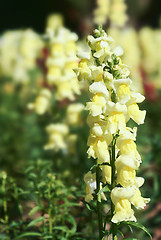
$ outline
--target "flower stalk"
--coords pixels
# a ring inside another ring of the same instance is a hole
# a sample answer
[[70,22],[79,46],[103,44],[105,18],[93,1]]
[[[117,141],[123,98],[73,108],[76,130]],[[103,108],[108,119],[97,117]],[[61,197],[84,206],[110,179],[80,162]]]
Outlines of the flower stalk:
[[48,196],[49,206],[48,210],[49,220],[49,234],[51,234],[52,236],[53,230],[53,219],[52,215],[51,200],[51,182],[49,182],[48,187]]
[[99,234],[99,240],[102,240],[103,234],[103,226],[102,211],[101,196],[101,194],[99,192],[101,188],[100,189],[101,177],[101,171],[99,165],[97,165],[96,172],[96,181],[97,191],[96,189],[97,193],[97,210],[98,218]]
[[[129,77],[130,72],[127,65],[122,64],[120,57],[123,53],[122,47],[117,47],[112,49],[111,44],[113,39],[105,33],[101,27],[94,31],[94,36],[88,36],[88,42],[91,52],[79,54],[81,59],[78,67],[75,71],[79,80],[85,81],[87,78],[89,82],[89,90],[91,97],[91,101],[86,104],[86,109],[90,111],[87,121],[90,128],[90,135],[87,143],[89,147],[87,151],[89,157],[97,159],[97,164],[96,171],[92,170],[87,173],[84,178],[86,185],[86,194],[85,201],[88,203],[94,199],[93,195],[97,192],[97,208],[99,235],[99,239],[103,239],[106,233],[106,236],[112,234],[112,239],[117,240],[117,231],[120,222],[128,222],[132,221],[136,222],[133,209],[131,207],[132,204],[138,209],[143,209],[150,199],[142,197],[139,188],[144,184],[144,179],[140,177],[136,177],[136,171],[139,167],[141,162],[141,157],[138,152],[136,146],[136,128],[131,128],[126,125],[130,118],[139,125],[144,123],[146,111],[141,111],[138,106],[145,98],[140,93],[134,92],[131,79]],[[111,204],[111,216],[106,216],[103,220],[103,206],[104,202],[100,199],[107,201],[109,197]],[[108,233],[103,231],[103,221],[104,223],[104,230],[106,225],[106,217],[110,220],[111,227]]]
[[[115,171],[116,173],[115,162],[116,158],[115,153],[116,137],[115,135],[113,138],[111,149],[111,155],[110,159],[111,171],[111,192],[113,188],[114,189],[116,184],[115,181],[116,176]],[[117,225],[114,223],[113,222],[111,228],[113,229],[111,230],[112,234],[112,238],[113,240],[117,240]],[[115,207],[111,199],[111,219],[112,219],[114,215]]]
[[[6,172],[2,172],[3,176],[2,174],[2,190],[4,194],[3,201],[3,205],[4,217],[4,221],[3,219],[5,226],[6,224],[7,229],[9,224],[8,220],[9,222],[8,213],[7,199],[6,196],[6,186],[7,176]],[[9,234],[9,230],[6,230],[6,231],[8,235],[8,239],[10,239]]]

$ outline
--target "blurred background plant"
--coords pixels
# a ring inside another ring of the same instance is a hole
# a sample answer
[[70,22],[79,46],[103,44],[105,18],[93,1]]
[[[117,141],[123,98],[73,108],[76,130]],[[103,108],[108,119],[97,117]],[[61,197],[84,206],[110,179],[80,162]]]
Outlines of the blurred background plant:
[[[0,185],[0,219],[1,239],[52,239],[96,239],[96,217],[94,211],[94,205],[89,215],[83,200],[85,191],[82,177],[92,165],[86,154],[87,148],[86,144],[89,133],[89,128],[86,123],[87,112],[83,109],[88,100],[87,89],[88,83],[78,83],[72,70],[77,67],[78,63],[76,52],[86,50],[85,37],[92,32],[95,25],[94,20],[101,10],[96,1],[90,0],[65,0],[60,2],[46,1],[41,0],[31,1],[10,0],[1,2],[0,27],[1,31],[0,44],[0,132],[0,162],[1,166]],[[161,219],[160,215],[161,207],[161,113],[160,109],[161,103],[161,31],[160,26],[161,4],[159,0],[154,1],[150,0],[136,1],[128,0],[123,8],[118,11],[122,23],[120,27],[116,12],[118,1],[106,1],[113,4],[104,12],[105,20],[104,25],[110,35],[114,38],[116,45],[120,45],[124,51],[122,59],[124,63],[131,65],[131,77],[135,82],[135,87],[146,96],[146,100],[142,103],[140,107],[147,110],[147,117],[144,125],[138,128],[137,145],[142,156],[143,162],[140,173],[146,180],[143,190],[144,195],[151,197],[151,201],[147,208],[136,216],[140,222],[147,227],[152,234],[154,240],[159,240],[161,236]],[[136,239],[148,238],[143,232],[138,230],[134,233]],[[130,236],[129,229],[123,228],[126,237]],[[56,17],[47,19],[48,16],[59,12]],[[135,126],[132,121],[130,126]]]

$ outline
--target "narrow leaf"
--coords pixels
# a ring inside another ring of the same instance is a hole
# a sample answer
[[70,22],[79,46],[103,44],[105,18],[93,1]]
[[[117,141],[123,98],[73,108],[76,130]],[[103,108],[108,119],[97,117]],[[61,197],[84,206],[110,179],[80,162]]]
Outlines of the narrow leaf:
[[97,164],[94,165],[89,169],[92,170],[97,167]]
[[135,238],[126,238],[128,239],[123,239],[126,240],[139,240]]
[[123,238],[124,238],[124,234],[119,230],[118,231]]
[[37,206],[33,208],[28,214],[30,217],[32,215],[41,209],[40,206]]
[[44,239],[53,239],[53,236],[49,235],[44,237],[42,238]]
[[37,236],[41,237],[41,233],[35,232],[27,232],[25,233],[24,233],[20,235],[13,239],[13,240],[17,240],[23,238],[24,237],[28,237],[26,236],[32,237],[33,235],[33,237]]
[[60,230],[64,232],[67,232],[68,230],[69,229],[65,226],[55,226],[54,229],[56,230]]
[[96,209],[90,205],[90,204],[83,200],[81,200],[85,205],[88,209],[88,210],[92,211],[96,211]]
[[31,227],[35,225],[39,222],[44,220],[45,218],[46,217],[41,217],[43,216],[39,217],[36,219],[35,219],[28,224],[27,227]]
[[68,215],[68,220],[67,221],[73,225],[71,229],[70,230],[70,234],[74,234],[76,232],[77,228],[77,226],[74,218],[70,215]]
[[131,225],[142,230],[149,235],[150,239],[152,239],[152,237],[148,230],[141,224],[136,222],[127,222],[128,225]]
[[102,193],[103,192],[110,192],[110,190],[108,186],[107,185],[101,189],[97,194],[98,195]]

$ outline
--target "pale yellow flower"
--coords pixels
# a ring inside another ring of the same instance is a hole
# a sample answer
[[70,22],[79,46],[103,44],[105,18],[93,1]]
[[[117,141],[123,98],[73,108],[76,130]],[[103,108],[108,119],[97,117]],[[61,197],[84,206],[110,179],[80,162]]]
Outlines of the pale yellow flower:
[[103,115],[101,115],[93,116],[89,114],[87,118],[87,125],[88,123],[89,127],[92,127],[94,123],[98,123],[100,125],[105,125],[103,123],[104,119],[105,119]]
[[106,109],[106,105],[107,101],[106,97],[102,94],[100,93],[98,93],[94,95],[92,99],[92,102],[88,102],[86,106],[86,110],[89,110],[91,115],[94,116],[101,115],[99,114],[105,113]]
[[110,161],[110,157],[108,149],[108,145],[107,141],[105,137],[101,137],[89,136],[88,141],[88,145],[89,147],[87,152],[88,154],[89,159],[91,157],[93,157],[95,159],[97,158],[98,159],[98,163],[100,164],[105,162],[109,162]]
[[66,139],[69,132],[69,129],[67,125],[66,124],[56,123],[55,124],[51,124],[46,127],[46,130],[49,136],[49,140],[47,144],[44,147],[45,150],[50,150],[52,149],[56,151],[61,150],[66,150],[67,148],[67,146]]
[[97,7],[94,11],[94,23],[97,24],[105,24],[108,19],[108,17],[110,10],[110,0],[97,0]]
[[28,29],[24,31],[22,35],[20,47],[19,52],[20,50],[20,54],[22,57],[22,59],[24,59],[26,66],[27,69],[31,69],[35,67],[36,65],[36,60],[40,54],[40,52],[44,46],[44,44],[40,36],[31,29]]
[[103,180],[101,180],[105,183],[111,184],[111,166],[106,165],[102,165],[101,167]]
[[[141,103],[145,98],[140,93],[136,92],[131,79],[129,77],[130,71],[128,66],[122,63],[120,57],[123,53],[122,47],[111,48],[112,39],[100,28],[94,31],[94,36],[88,36],[88,44],[91,49],[91,53],[86,56],[82,66],[88,73],[88,79],[90,82],[89,90],[91,98],[91,101],[87,103],[86,108],[90,112],[87,121],[90,128],[90,135],[87,143],[89,147],[87,151],[89,157],[96,159],[101,171],[101,182],[111,184],[111,180],[116,183],[115,188],[111,192],[111,197],[112,201],[115,206],[115,210],[113,213],[112,222],[117,223],[123,221],[136,221],[134,214],[134,212],[131,207],[131,203],[141,208],[148,200],[142,199],[136,190],[143,184],[144,179],[140,177],[136,177],[136,171],[139,167],[141,162],[141,158],[137,150],[135,142],[136,140],[136,128],[131,129],[125,125],[131,118],[138,124],[143,124],[146,112],[147,111],[141,111],[136,103]],[[89,202],[93,197],[94,192],[88,189],[89,195]],[[112,169],[112,162],[114,155],[115,150],[115,168]],[[114,179],[111,175],[113,169],[115,174]],[[118,183],[123,187],[116,187]],[[109,162],[110,166],[104,164]],[[81,66],[78,72],[81,73]],[[114,2],[120,4],[117,0]],[[84,81],[85,75],[82,78]]]
[[0,66],[0,70],[2,75],[9,76],[13,78],[14,82],[24,84],[28,83],[30,79],[30,75],[29,75],[28,71],[36,67],[36,60],[40,53],[44,45],[42,40],[40,36],[32,30],[30,29],[26,29],[28,30],[18,31],[9,31],[3,34],[1,38],[0,55],[1,61]]
[[110,19],[112,23],[112,25],[115,25],[120,27],[124,26],[127,20],[126,7],[125,0],[113,0],[112,3],[110,14]]
[[45,113],[49,108],[50,106],[51,92],[47,89],[42,89],[36,98],[34,103],[29,103],[28,106],[29,109],[34,109],[37,114],[41,115]]
[[141,160],[140,154],[138,152],[136,148],[136,145],[134,141],[130,139],[127,139],[123,141],[122,142],[120,145],[120,154],[128,154],[133,157],[139,160]]
[[146,111],[144,110],[141,111],[136,103],[132,103],[134,104],[129,105],[127,109],[127,112],[129,116],[130,117],[138,124],[143,124],[144,122],[145,117],[146,113]]
[[83,110],[86,107],[83,104],[79,103],[72,103],[74,104],[70,104],[67,109],[67,122],[71,125],[79,125],[81,122],[81,117],[80,115]]
[[53,57],[57,57],[64,56],[64,50],[65,52],[64,45],[58,42],[54,42],[56,43],[52,43],[50,47],[50,52]]
[[86,184],[86,193],[85,200],[86,202],[90,202],[92,199],[93,201],[93,197],[92,193],[93,195],[95,188],[96,190],[96,176],[95,172],[93,175],[90,170],[86,175],[85,173],[84,180]]
[[125,131],[126,127],[125,117],[123,113],[117,112],[113,111],[115,112],[113,112],[108,116],[107,121],[107,125],[108,129],[111,134],[116,134],[119,130],[121,133]]
[[49,39],[49,47],[50,55],[47,60],[46,64],[48,69],[47,76],[47,80],[48,84],[50,84],[56,87],[56,91],[55,95],[56,99],[60,101],[65,98],[66,98],[70,100],[74,100],[76,96],[74,95],[79,95],[80,93],[80,86],[77,78],[76,75],[73,70],[74,69],[78,67],[76,52],[77,48],[76,41],[78,38],[76,34],[71,32],[67,29],[63,27],[59,27],[56,32],[55,30],[49,29],[47,31],[47,35]]
[[141,47],[142,53],[142,65],[144,70],[148,76],[148,80],[152,82],[152,83],[155,87],[160,89],[161,87],[160,79],[161,77],[161,56],[160,54],[156,54],[156,52],[160,52],[161,48],[161,29],[152,29],[148,27],[145,27],[141,29],[139,33],[139,39]]
[[89,67],[89,60],[87,59],[81,59],[81,60],[78,65],[78,68],[75,68],[74,71],[75,72],[77,76],[79,81],[84,81],[88,79],[91,79],[91,71]]
[[90,129],[90,132],[91,134],[99,137],[105,134],[105,129],[106,131],[105,125],[104,125],[100,122],[94,122]]
[[143,198],[141,195],[141,193],[139,189],[137,189],[134,195],[134,197],[133,195],[130,199],[130,202],[138,209],[144,209],[144,207],[145,207],[148,202],[149,204],[150,198]]
[[[103,63],[105,59],[105,57],[106,59],[108,55],[109,57],[111,53],[110,52],[110,45],[113,40],[110,36],[108,36],[105,34],[104,33],[101,37],[95,38],[94,37],[90,35],[91,36],[88,36],[87,40],[89,44],[90,48],[91,46],[92,51],[94,51],[96,52],[92,55],[100,61],[100,63]],[[99,32],[98,31],[96,28],[95,33]]]
[[47,19],[47,28],[49,28],[55,30],[63,26],[63,16],[60,14],[54,14],[50,15]]
[[[86,192],[85,201],[87,202],[91,202],[89,201],[93,200],[93,195],[92,195],[95,191],[93,190],[96,190],[96,173],[92,173],[90,170],[89,172],[85,174],[84,179],[86,186]],[[106,198],[104,194],[105,193],[101,193],[101,198],[104,200],[106,200]],[[102,188],[102,183],[100,187]]]
[[122,29],[110,27],[112,28],[108,29],[108,33],[116,40],[112,43],[113,48],[119,45],[123,48],[124,52],[121,58],[124,63],[129,65],[130,67],[130,72],[127,68],[127,71],[129,71],[130,78],[133,80],[133,87],[135,87],[135,91],[138,92],[142,93],[144,92],[143,88],[142,77],[140,72],[141,56],[141,50],[139,42],[138,34],[135,29],[131,28]]
[[115,206],[115,212],[114,216],[113,216],[111,221],[115,223],[117,223],[123,221],[136,221],[136,219],[134,215],[134,211],[131,208],[130,198],[135,194],[135,189],[131,188],[123,188],[117,187],[113,189],[111,193],[111,197],[112,201]]
[[140,164],[135,158],[127,154],[122,154],[124,155],[120,155],[116,160],[116,164],[115,162],[117,173],[117,182],[122,185],[122,186],[126,188],[126,187],[130,186],[137,185],[136,178],[136,171],[134,170],[137,170]]
[[119,102],[123,104],[126,104],[127,106],[133,103],[140,103],[144,101],[145,97],[139,93],[132,91],[131,88],[132,82],[130,78],[125,78],[127,79],[121,79],[115,80],[113,81],[114,85],[114,89],[115,89],[117,96]]
[[52,66],[48,69],[47,78],[48,83],[52,85],[60,81],[62,75],[62,71],[60,67],[56,66]]
[[57,86],[56,95],[55,95],[57,100],[59,100],[59,101],[65,98],[67,98],[71,100],[74,100],[75,98],[76,93],[77,95],[80,94],[80,90],[78,82],[76,77],[72,79],[70,80],[72,81],[65,81],[60,83],[55,86]]

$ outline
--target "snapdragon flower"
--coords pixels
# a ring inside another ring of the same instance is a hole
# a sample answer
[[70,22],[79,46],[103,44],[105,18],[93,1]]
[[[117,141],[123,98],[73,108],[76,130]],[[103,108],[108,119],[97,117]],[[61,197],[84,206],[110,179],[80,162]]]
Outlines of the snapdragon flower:
[[140,71],[140,67],[142,59],[142,53],[139,42],[139,36],[136,30],[132,28],[129,27],[125,29],[122,29],[110,27],[107,31],[115,40],[112,44],[113,47],[115,47],[118,45],[119,45],[123,48],[124,52],[122,56],[122,61],[130,66],[130,76],[129,76],[133,81],[136,93],[137,92],[144,93],[143,87],[142,78]]
[[149,77],[148,78],[151,82],[156,88],[161,89],[161,80],[160,82],[161,76],[161,58],[160,54],[156,54],[157,51],[158,53],[161,49],[161,29],[150,29],[149,27],[145,27],[141,29],[139,33],[139,41],[141,46],[142,52],[142,66],[145,72]]
[[[136,221],[132,205],[139,209],[143,208],[150,199],[142,198],[139,188],[144,184],[144,178],[137,177],[136,173],[141,163],[141,157],[137,150],[136,143],[136,127],[132,129],[126,125],[131,118],[136,124],[143,124],[146,114],[146,110],[140,110],[138,104],[145,100],[144,96],[134,90],[133,82],[129,77],[130,72],[128,66],[122,63],[120,56],[123,52],[120,47],[112,48],[113,39],[109,36],[100,28],[94,31],[94,36],[88,36],[87,41],[92,52],[83,55],[89,57],[84,60],[75,70],[79,80],[85,81],[89,81],[89,93],[92,101],[86,103],[86,109],[90,112],[87,121],[90,128],[90,135],[87,143],[89,147],[87,151],[89,157],[96,159],[96,174],[91,172],[86,175],[88,179],[85,176],[86,188],[86,198],[87,202],[93,201],[94,189],[96,189],[98,206],[98,218],[101,219],[100,210],[100,203],[99,192],[103,184],[110,185],[111,195],[111,222],[114,224],[124,221]],[[97,182],[96,187],[94,181],[95,177]]]
[[125,24],[127,20],[127,16],[126,12],[127,6],[126,8],[125,0],[97,0],[97,6],[95,10],[94,11],[94,23],[97,24],[101,24],[103,25],[106,24],[109,19],[112,26],[123,27]]
[[61,150],[66,150],[67,148],[66,139],[69,133],[69,129],[68,125],[61,123],[55,123],[48,125],[46,128],[46,130],[49,136],[49,140],[47,144],[44,147],[45,150],[49,150],[52,149],[56,151]]
[[[87,202],[91,202],[89,201],[93,200],[93,195],[92,195],[96,189],[96,174],[94,173],[92,174],[90,170],[86,175],[85,173],[84,180],[86,184],[86,192],[85,201]],[[104,200],[106,200],[106,198],[103,192],[101,195],[101,198]]]
[[9,76],[13,77],[14,82],[19,83],[25,84],[29,82],[30,78],[28,71],[34,69],[36,66],[36,60],[40,53],[40,51],[43,47],[43,41],[42,41],[40,36],[31,29],[27,29],[25,30],[13,31],[9,31],[4,33],[1,38],[0,51],[0,56],[1,60],[0,67],[1,74],[5,76]]
[[58,30],[57,29],[63,26],[63,16],[60,14],[52,14],[48,16],[47,20],[47,24],[46,25],[48,26],[46,27],[54,30]]
[[81,113],[84,109],[84,105],[80,103],[74,103],[70,104],[67,108],[67,113],[66,117],[67,121],[70,125],[77,125],[81,124],[82,120],[81,119],[80,113],[81,115]]
[[127,19],[126,8],[127,8],[125,2],[125,0],[113,0],[112,3],[111,10],[110,19],[113,25],[119,26],[120,27],[124,26],[125,22],[126,24]]
[[29,103],[27,107],[32,110],[34,109],[37,114],[42,115],[48,110],[49,110],[50,106],[50,102],[52,94],[51,94],[50,90],[43,88],[45,89],[41,89],[41,90],[36,98],[34,103]]
[[75,74],[72,68],[76,68],[78,66],[76,54],[77,46],[76,47],[76,42],[78,38],[76,34],[71,32],[67,29],[63,27],[58,27],[56,30],[51,28],[47,28],[47,35],[49,39],[49,51],[50,53],[46,63],[48,69],[47,76],[47,80],[48,84],[56,87],[56,91],[55,95],[56,99],[60,101],[61,100],[65,98],[66,98],[70,100],[75,100],[75,95],[81,94],[80,93],[80,88],[79,83]]
[[105,24],[107,20],[110,10],[110,0],[97,0],[97,6],[95,10],[94,11],[94,23],[99,24]]

